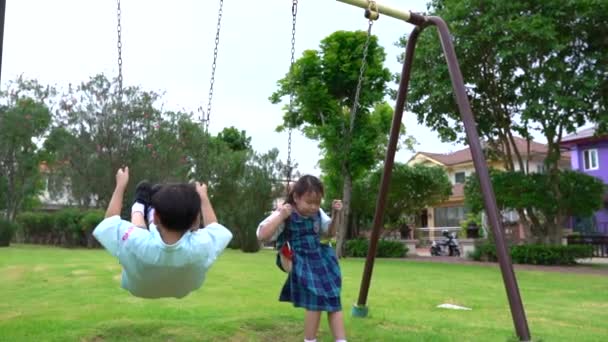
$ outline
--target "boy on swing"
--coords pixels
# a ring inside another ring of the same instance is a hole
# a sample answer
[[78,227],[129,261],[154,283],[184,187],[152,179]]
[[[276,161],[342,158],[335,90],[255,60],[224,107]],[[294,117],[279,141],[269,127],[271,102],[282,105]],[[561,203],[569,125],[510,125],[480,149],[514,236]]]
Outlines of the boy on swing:
[[[144,298],[183,297],[202,286],[207,272],[216,259],[227,246],[232,238],[232,233],[218,222],[208,197],[206,185],[200,183],[192,184],[168,184],[158,187],[153,194],[149,185],[139,185],[136,191],[136,200],[131,211],[131,221],[122,220],[120,216],[123,198],[129,179],[129,171],[126,167],[116,172],[116,186],[105,215],[105,219],[92,231],[95,238],[113,255],[118,258],[123,268],[122,275],[122,287],[135,296]],[[201,213],[204,229],[200,229]]]

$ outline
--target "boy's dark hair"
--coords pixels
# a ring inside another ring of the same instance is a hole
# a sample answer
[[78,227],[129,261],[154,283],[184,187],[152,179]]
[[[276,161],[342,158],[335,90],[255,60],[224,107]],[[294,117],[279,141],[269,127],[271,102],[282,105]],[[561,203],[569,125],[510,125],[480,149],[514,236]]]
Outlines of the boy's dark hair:
[[323,197],[324,193],[324,189],[322,184],[320,180],[316,177],[311,175],[305,175],[300,177],[296,183],[292,187],[287,198],[286,203],[293,205],[295,204],[294,196],[300,197],[309,192],[316,193]]
[[200,214],[201,208],[201,199],[193,184],[186,184],[181,183],[177,184],[166,184],[161,186],[152,197],[151,202],[152,206],[157,213],[162,225],[167,229],[173,231],[184,232],[192,228],[195,221]]

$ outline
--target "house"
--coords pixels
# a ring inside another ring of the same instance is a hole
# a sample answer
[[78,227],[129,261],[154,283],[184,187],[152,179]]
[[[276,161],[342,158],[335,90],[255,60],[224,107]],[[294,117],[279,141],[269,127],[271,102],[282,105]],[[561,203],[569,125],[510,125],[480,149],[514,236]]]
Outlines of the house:
[[[475,172],[473,161],[470,148],[467,148],[446,154],[425,152],[417,152],[406,164],[410,165],[421,164],[431,166],[439,166],[445,169],[452,184],[452,193],[448,200],[434,207],[426,208],[416,219],[415,225],[418,230],[424,232],[428,231],[431,238],[437,235],[437,231],[445,229],[455,231],[460,230],[460,223],[466,218],[467,210],[464,204],[464,184],[468,176]],[[524,162],[525,172],[544,172],[544,163],[547,153],[547,145],[532,141],[528,147],[528,140],[518,137],[514,137],[514,142]],[[515,234],[516,239],[523,239],[523,228],[518,225],[519,217],[515,211],[503,212],[506,233]],[[486,159],[489,168],[504,169],[504,164],[500,160]],[[559,167],[570,168],[569,154],[563,154]],[[519,170],[520,166],[516,163],[515,169]],[[485,144],[487,150],[489,145]]]
[[[66,181],[62,188],[58,189],[51,189],[50,185],[50,181],[52,173],[52,169],[46,161],[42,161],[39,166],[39,169],[42,175],[44,183],[44,187],[42,191],[38,196],[40,204],[39,210],[46,211],[54,211],[79,205],[77,202],[71,195],[69,181]],[[97,202],[95,198],[91,198],[90,207],[92,208],[96,207]]]
[[[608,134],[598,136],[595,133],[596,128],[588,128],[571,135],[562,138],[561,146],[571,152],[572,157],[571,162],[571,166],[573,170],[577,170],[600,179],[608,186]],[[608,191],[604,199],[604,208],[595,213],[592,218],[574,218],[573,230],[584,232],[595,232],[608,235]]]

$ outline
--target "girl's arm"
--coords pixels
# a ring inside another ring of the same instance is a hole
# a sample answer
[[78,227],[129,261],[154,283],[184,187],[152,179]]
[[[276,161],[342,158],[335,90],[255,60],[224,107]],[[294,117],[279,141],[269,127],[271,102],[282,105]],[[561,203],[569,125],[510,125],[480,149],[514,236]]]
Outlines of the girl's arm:
[[340,215],[342,208],[342,201],[340,200],[333,200],[332,204],[332,208],[331,221],[330,221],[327,233],[328,238],[329,237],[334,237],[336,234],[337,226],[337,222],[340,221]]
[[259,241],[266,241],[271,239],[275,234],[281,224],[291,215],[292,209],[291,204],[284,204],[279,211],[275,211],[267,220],[263,221],[258,230],[257,234]]

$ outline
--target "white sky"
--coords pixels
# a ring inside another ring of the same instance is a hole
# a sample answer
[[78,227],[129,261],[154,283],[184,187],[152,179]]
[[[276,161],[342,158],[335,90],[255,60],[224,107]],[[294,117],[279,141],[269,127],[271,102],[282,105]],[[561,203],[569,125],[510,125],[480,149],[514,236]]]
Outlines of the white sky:
[[[254,1],[246,0],[225,0],[210,128],[213,134],[228,126],[234,126],[247,132],[255,149],[262,152],[278,146],[284,161],[287,153],[287,134],[273,131],[281,122],[281,105],[272,105],[267,98],[276,90],[276,81],[284,76],[289,67],[291,30],[291,0]],[[16,0],[7,2],[2,70],[2,84],[20,75],[61,87],[86,81],[89,77],[102,72],[111,78],[117,74],[116,0]],[[140,85],[143,89],[164,92],[165,109],[183,109],[194,112],[200,106],[206,107],[217,18],[218,1],[175,0],[122,0],[123,75],[125,85]],[[367,23],[362,10],[333,0],[301,0],[299,6],[296,39],[296,59],[304,49],[316,49],[321,40],[336,30],[366,30]],[[374,32],[387,53],[386,65],[393,73],[402,70],[396,58],[403,50],[393,45],[401,36],[411,31],[412,25],[384,16],[374,24]],[[414,114],[405,113],[404,124],[419,143],[416,150],[445,153],[462,147],[440,143],[437,134],[417,124]],[[319,175],[317,143],[296,133],[293,140],[292,158],[300,165],[299,172]],[[426,10],[425,0],[398,1],[393,0],[382,3],[408,10],[421,12]],[[407,161],[412,154],[402,150],[397,156],[397,161]]]

